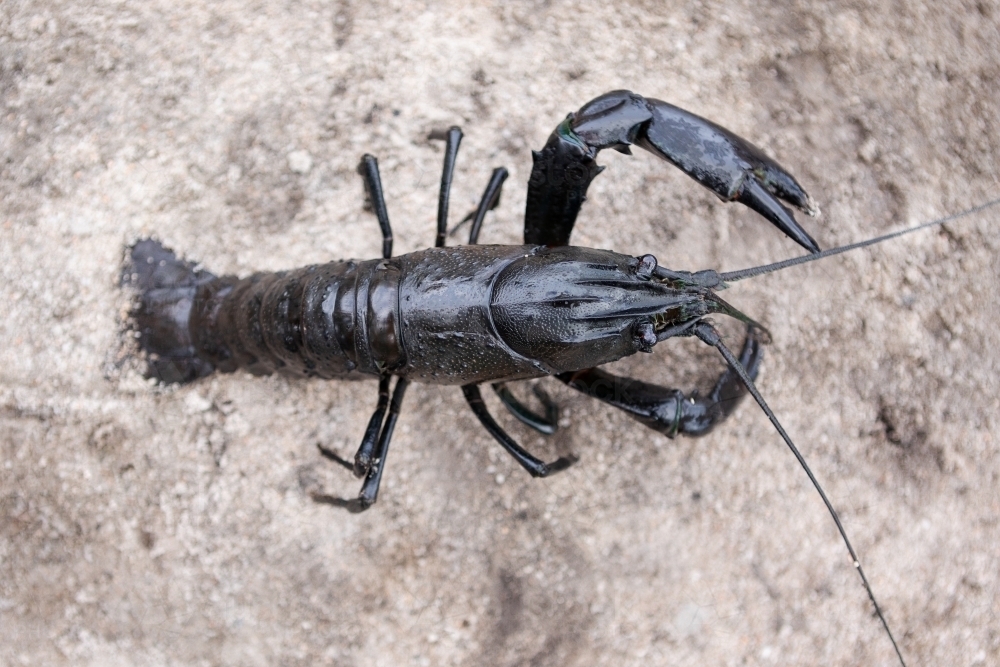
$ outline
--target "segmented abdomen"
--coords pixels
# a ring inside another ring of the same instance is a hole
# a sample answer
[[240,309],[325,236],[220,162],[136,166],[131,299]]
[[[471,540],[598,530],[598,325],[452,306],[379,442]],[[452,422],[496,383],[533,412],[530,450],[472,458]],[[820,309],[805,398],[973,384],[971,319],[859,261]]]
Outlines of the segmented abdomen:
[[[366,340],[365,334],[356,337],[358,284],[371,285],[376,262],[336,262],[285,272],[255,274],[242,280],[233,276],[216,276],[180,258],[157,241],[145,238],[132,246],[122,280],[137,289],[137,298],[131,314],[141,349],[147,354],[147,375],[168,383],[188,382],[216,371],[231,372],[243,367],[255,374],[269,374],[276,371],[300,376],[330,378],[350,378],[378,372],[368,355],[357,354],[355,339]],[[360,274],[369,277],[359,281]]]
[[358,366],[345,352],[344,343],[354,336],[354,303],[349,304],[348,317],[334,317],[338,295],[342,300],[353,297],[359,262],[347,261],[312,266],[288,272],[255,274],[247,278],[222,277],[200,288],[192,312],[190,329],[197,353],[223,372],[244,368],[255,374],[269,374],[276,371],[309,377],[338,378],[351,374]]

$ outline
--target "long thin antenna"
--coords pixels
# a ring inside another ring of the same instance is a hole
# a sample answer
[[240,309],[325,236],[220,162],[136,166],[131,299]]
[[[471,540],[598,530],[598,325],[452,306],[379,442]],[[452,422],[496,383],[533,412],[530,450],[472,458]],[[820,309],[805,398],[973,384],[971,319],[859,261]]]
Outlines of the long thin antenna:
[[724,344],[718,331],[708,322],[699,321],[690,331],[707,344],[718,350],[749,391],[799,462],[822,499],[834,521],[843,540],[878,616],[891,641],[901,665],[907,666],[880,606],[877,601],[855,551],[849,540],[838,514],[802,455],[769,407],[742,365]]
[[818,253],[790,259],[766,265],[730,272],[718,274],[719,279],[724,282],[733,282],[777,271],[794,266],[814,261],[853,250],[873,245],[931,227],[938,226],[982,211],[1000,204],[1000,197],[960,212],[909,228],[864,241],[825,250]]

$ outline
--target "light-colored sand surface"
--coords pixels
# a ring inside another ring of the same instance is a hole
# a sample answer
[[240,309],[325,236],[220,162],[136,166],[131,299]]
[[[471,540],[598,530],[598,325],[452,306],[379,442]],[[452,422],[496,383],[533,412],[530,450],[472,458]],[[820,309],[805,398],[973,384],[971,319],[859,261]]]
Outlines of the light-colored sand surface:
[[[1000,6],[996,1],[904,3],[552,3],[170,2],[49,3],[3,0],[0,17],[0,665],[893,665],[895,658],[819,499],[760,411],[749,403],[707,439],[669,441],[614,411],[546,380],[564,410],[565,428],[549,441],[522,428],[488,398],[509,430],[540,456],[577,452],[580,464],[549,480],[531,480],[506,457],[470,414],[457,388],[413,386],[406,399],[377,508],[357,517],[309,500],[309,490],[355,494],[358,482],[316,455],[317,442],[351,455],[375,402],[375,386],[225,375],[171,391],[149,386],[128,366],[115,370],[123,300],[116,284],[124,245],[149,234],[216,272],[248,273],[379,253],[380,238],[353,167],[366,150],[379,156],[399,253],[431,246],[442,149],[426,133],[456,123],[465,129],[452,213],[471,209],[495,165],[512,171],[500,209],[487,220],[483,242],[518,243],[531,153],[565,114],[601,92],[624,87],[690,108],[755,141],[795,173],[824,210],[805,223],[824,247],[855,240],[962,209],[1000,194]],[[759,385],[837,504],[911,666],[1000,664],[999,326],[1000,213],[990,212],[881,247],[741,284],[726,297],[774,331]],[[606,153],[573,241],[635,254],[650,252],[673,269],[737,268],[800,254],[793,244],[747,209],[722,203],[667,165],[639,150],[633,158]],[[706,386],[722,365],[696,342],[685,340],[618,367],[676,387]]]

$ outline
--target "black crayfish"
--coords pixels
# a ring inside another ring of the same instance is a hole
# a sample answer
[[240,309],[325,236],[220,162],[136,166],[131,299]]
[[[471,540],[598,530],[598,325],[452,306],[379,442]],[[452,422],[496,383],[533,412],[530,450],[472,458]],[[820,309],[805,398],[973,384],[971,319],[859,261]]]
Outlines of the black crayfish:
[[[503,382],[549,376],[619,409],[664,435],[704,435],[732,413],[742,395],[751,393],[800,462],[830,511],[901,663],[903,658],[833,507],[797,449],[754,386],[767,336],[766,329],[722,300],[716,293],[730,282],[875,243],[943,221],[823,252],[781,201],[814,216],[819,211],[805,191],[787,171],[752,144],[717,125],[674,106],[621,90],[597,97],[560,123],[542,150],[535,153],[526,202],[524,246],[476,246],[484,215],[498,200],[507,170],[496,169],[473,217],[469,246],[445,247],[450,187],[462,132],[454,127],[439,137],[446,141],[435,248],[392,257],[392,235],[375,157],[364,155],[359,168],[384,238],[382,259],[341,261],[284,272],[220,277],[194,267],[152,239],[134,244],[124,280],[139,292],[132,316],[150,376],[167,383],[187,383],[215,372],[279,373],[327,379],[370,377],[379,380],[378,402],[352,463],[321,450],[365,479],[357,499],[323,499],[359,512],[375,503],[394,427],[410,381],[461,386],[472,412],[500,444],[533,476],[543,477],[574,463],[568,456],[547,464],[530,454],[497,424],[483,402],[478,385],[490,382],[516,418],[545,433],[557,428],[557,408],[542,396],[547,414],[538,416],[515,399]],[[568,246],[571,232],[589,184],[598,173],[597,154],[608,147],[626,154],[635,144],[674,164],[725,201],[743,202],[813,254],[776,264],[732,273],[671,271],[650,255],[631,257],[604,250]],[[607,373],[598,367],[637,352],[650,352],[658,342],[677,336],[694,336],[719,350],[729,367],[705,397]],[[732,354],[706,316],[722,313],[745,322],[748,331],[739,355]]]

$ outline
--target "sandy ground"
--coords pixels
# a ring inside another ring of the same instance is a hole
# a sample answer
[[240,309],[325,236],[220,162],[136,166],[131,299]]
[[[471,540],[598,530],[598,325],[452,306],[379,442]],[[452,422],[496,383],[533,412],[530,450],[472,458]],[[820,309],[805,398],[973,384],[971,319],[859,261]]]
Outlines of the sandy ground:
[[[495,165],[512,171],[501,206],[488,220],[483,242],[518,243],[531,153],[563,116],[603,91],[625,87],[699,112],[760,144],[798,176],[825,212],[804,222],[825,247],[951,213],[1000,194],[1000,6],[996,1],[904,3],[550,3],[170,2],[2,2],[0,9],[0,665],[856,665],[893,665],[895,659],[830,520],[804,475],[759,410],[749,403],[707,439],[671,441],[549,379],[543,384],[563,406],[564,428],[550,440],[527,431],[490,401],[510,431],[541,456],[578,453],[581,463],[550,480],[532,480],[504,455],[468,411],[457,388],[414,386],[407,396],[378,506],[358,517],[310,500],[309,491],[355,494],[358,482],[316,455],[317,442],[351,455],[375,402],[375,384],[309,382],[235,374],[168,391],[146,383],[120,353],[123,298],[116,284],[124,245],[149,234],[217,272],[248,273],[379,253],[380,238],[353,167],[364,151],[379,155],[399,253],[431,246],[442,148],[426,134],[457,122],[465,129],[452,212],[471,209]],[[836,503],[911,666],[1000,664],[1000,560],[998,422],[1000,215],[995,210],[873,249],[741,284],[726,297],[774,331],[759,384]],[[654,255],[673,269],[738,268],[799,254],[797,247],[749,211],[721,202],[668,166],[639,150],[633,158],[607,153],[573,240],[578,244]],[[618,367],[676,387],[707,386],[722,364],[692,340]]]

